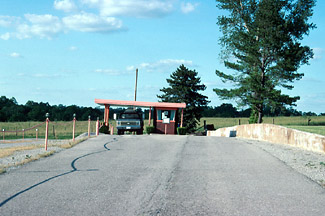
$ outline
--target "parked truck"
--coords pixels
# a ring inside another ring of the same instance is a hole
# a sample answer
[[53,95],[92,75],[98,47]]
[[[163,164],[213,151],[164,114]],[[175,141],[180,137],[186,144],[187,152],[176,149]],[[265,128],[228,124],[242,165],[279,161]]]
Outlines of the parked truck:
[[131,109],[127,109],[119,115],[116,121],[116,126],[118,135],[120,135],[125,134],[123,133],[127,131],[132,132],[136,132],[136,134],[143,134],[143,120],[140,113],[139,113],[135,110]]

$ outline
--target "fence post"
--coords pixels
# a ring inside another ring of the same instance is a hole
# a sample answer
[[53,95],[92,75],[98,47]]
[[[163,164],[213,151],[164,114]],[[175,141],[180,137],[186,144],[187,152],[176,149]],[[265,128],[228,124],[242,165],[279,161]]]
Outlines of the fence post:
[[24,135],[25,131],[26,130],[22,129],[23,137],[22,137],[24,141]]
[[49,122],[49,113],[46,113],[46,124],[45,139],[45,151],[47,151],[48,141],[48,136]]
[[3,141],[5,141],[5,129],[2,129],[3,133]]
[[36,129],[36,142],[38,139],[38,129]]
[[89,114],[88,119],[88,139],[90,136],[90,127],[91,117]]
[[56,137],[55,130],[55,126],[53,124],[53,136]]
[[96,136],[100,135],[99,134],[99,117],[97,117],[96,128]]
[[76,118],[76,114],[73,114],[73,141],[75,141],[75,128]]
[[114,135],[114,126],[112,124],[110,127],[110,135]]

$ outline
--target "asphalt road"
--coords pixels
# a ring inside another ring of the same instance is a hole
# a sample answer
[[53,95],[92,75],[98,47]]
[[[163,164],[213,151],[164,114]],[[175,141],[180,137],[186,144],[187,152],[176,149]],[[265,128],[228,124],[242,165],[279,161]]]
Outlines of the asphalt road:
[[261,149],[242,140],[231,138],[180,136],[162,136],[158,135],[148,136],[137,136],[100,136],[82,143],[71,149],[63,151],[53,156],[31,163],[0,176],[0,215],[181,215],[309,215],[324,215],[325,209],[325,190],[316,183],[289,167],[279,160]]

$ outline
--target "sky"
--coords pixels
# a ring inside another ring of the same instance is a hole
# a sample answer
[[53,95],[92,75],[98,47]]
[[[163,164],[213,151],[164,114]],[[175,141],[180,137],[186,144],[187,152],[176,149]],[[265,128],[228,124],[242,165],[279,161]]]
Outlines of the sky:
[[[137,99],[139,101],[156,102],[161,88],[168,86],[166,79],[182,64],[192,70],[196,70],[202,82],[208,88],[202,94],[208,96],[212,107],[233,101],[221,101],[213,91],[214,88],[230,87],[218,78],[215,73],[216,69],[226,71],[219,56],[221,48],[217,42],[222,35],[216,24],[218,16],[225,13],[216,8],[215,0],[27,0],[0,0],[0,96],[15,97],[19,104],[24,104],[29,100],[37,102],[48,102],[52,105],[72,105],[96,107],[93,99],[134,100],[135,68],[139,69]],[[294,83],[295,88],[284,93],[294,96],[300,96],[296,109],[305,112],[325,113],[325,51],[325,13],[325,1],[319,0],[314,10],[314,14],[311,20],[317,27],[301,42],[314,50],[314,58],[310,60],[310,64],[303,66],[298,70],[306,75],[301,80]]]

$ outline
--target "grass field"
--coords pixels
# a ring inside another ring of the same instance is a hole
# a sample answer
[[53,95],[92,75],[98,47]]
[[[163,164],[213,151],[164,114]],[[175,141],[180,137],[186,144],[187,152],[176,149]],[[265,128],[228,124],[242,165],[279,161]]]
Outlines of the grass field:
[[[1,133],[0,139],[3,140],[3,129],[5,129],[5,139],[13,139],[32,138],[36,138],[36,129],[38,129],[38,138],[45,138],[45,129],[46,127],[44,123],[38,127],[34,128],[33,127],[42,123],[43,122],[0,122],[0,135]],[[49,122],[49,139],[72,139],[73,123],[72,121],[68,122],[58,121],[60,122]],[[88,132],[88,121],[76,121],[75,137],[83,133]],[[95,121],[91,121],[91,132],[95,132],[96,128]],[[23,131],[24,128],[24,133]]]
[[[313,117],[309,117],[311,120],[308,127],[308,117],[264,117],[264,123],[274,124],[312,133],[320,134],[325,136],[325,116],[317,116]],[[22,139],[22,137],[27,138],[36,138],[36,128],[28,130],[28,129],[33,127],[42,123],[43,122],[0,122],[0,140],[4,139],[2,129],[5,129],[5,131],[18,131],[16,132],[5,132],[5,139]],[[72,139],[72,133],[73,123],[72,121],[68,122],[58,121],[60,122],[49,122],[49,139]],[[207,124],[213,124],[216,129],[224,127],[228,127],[238,125],[240,120],[240,124],[248,124],[248,118],[201,118],[200,125],[197,127],[202,127],[205,119]],[[83,133],[88,132],[88,121],[77,121],[76,124],[76,136],[77,136]],[[45,124],[40,125],[42,126],[37,127],[38,131],[38,138],[45,138]],[[96,128],[96,121],[91,121],[91,132],[95,132]],[[111,119],[110,124],[115,126],[115,121]],[[148,120],[144,120],[144,126],[148,125]],[[117,133],[116,127],[114,131],[115,135]],[[26,129],[23,135],[22,129]]]
[[[325,116],[317,116],[313,117],[309,117],[311,120],[308,126],[308,117],[264,117],[263,119],[263,123],[266,123],[279,125],[307,132],[323,135],[325,136]],[[248,124],[248,122],[249,118],[202,118],[200,122],[200,126],[203,126],[205,119],[207,124],[213,124],[215,128],[215,129],[234,126],[239,124],[239,120],[240,120],[240,124]]]

